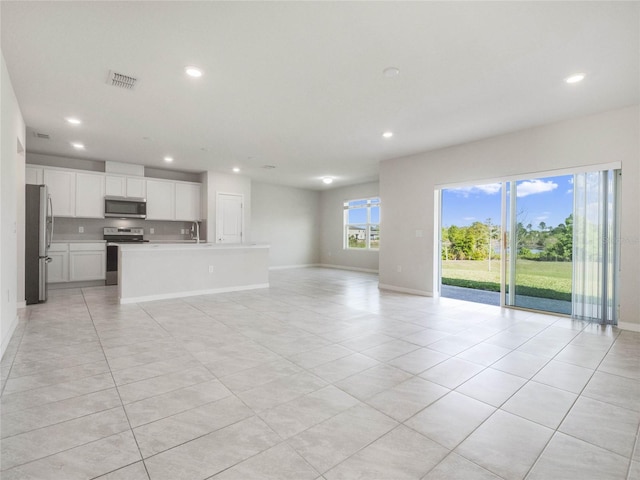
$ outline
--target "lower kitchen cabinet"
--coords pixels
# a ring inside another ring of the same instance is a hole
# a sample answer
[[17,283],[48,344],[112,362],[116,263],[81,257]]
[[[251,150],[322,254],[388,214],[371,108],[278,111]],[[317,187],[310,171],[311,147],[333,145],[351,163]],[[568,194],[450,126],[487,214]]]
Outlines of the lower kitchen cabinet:
[[105,243],[79,243],[77,244],[71,243],[69,247],[69,261],[70,281],[104,280],[106,277],[106,248]]
[[46,279],[47,283],[52,283],[69,282],[69,243],[52,243],[47,254],[51,259],[47,266],[47,277]]
[[74,282],[82,281],[103,280],[106,278],[106,245],[103,241],[94,243],[54,243],[49,250],[49,255],[52,259],[48,266],[47,277],[47,283]]

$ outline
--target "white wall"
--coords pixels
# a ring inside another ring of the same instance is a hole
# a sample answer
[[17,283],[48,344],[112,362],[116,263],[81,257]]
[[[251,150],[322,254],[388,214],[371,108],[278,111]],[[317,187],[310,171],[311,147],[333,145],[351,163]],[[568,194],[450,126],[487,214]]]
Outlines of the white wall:
[[[382,218],[381,230],[384,234],[380,254],[380,286],[419,292],[430,295],[433,291],[434,251],[434,189],[436,185],[491,179],[511,175],[519,175],[621,161],[622,165],[621,246],[622,265],[620,282],[621,292],[620,327],[640,330],[640,256],[638,252],[640,245],[640,177],[639,108],[635,106],[548,125],[452,147],[382,162],[380,174],[380,190],[384,211],[393,213]],[[420,239],[414,234],[417,229],[425,231]]]
[[[18,265],[24,265],[24,164],[25,126],[11,82],[4,58],[2,55],[0,79],[1,130],[0,135],[0,198],[1,202],[0,217],[0,328],[0,358],[4,353],[17,324],[17,307],[24,302],[24,267],[19,270]],[[22,279],[22,288],[18,288],[18,278]]]
[[244,222],[243,239],[251,239],[251,180],[247,177],[240,175],[223,174],[211,171],[209,171],[202,175],[207,179],[202,181],[206,188],[206,196],[207,200],[206,211],[206,224],[205,226],[207,234],[207,241],[215,243],[216,239],[216,199],[217,193],[221,193],[240,194],[244,196]]
[[[378,271],[378,251],[344,250],[343,234],[344,228],[344,201],[375,197],[380,195],[378,181],[322,191],[321,197],[321,224],[320,261],[322,265],[335,266],[368,271]],[[387,207],[385,199],[381,197],[381,215],[392,215],[393,210]],[[381,226],[381,246],[387,241],[387,233]]]
[[251,238],[253,242],[270,244],[269,267],[277,267],[311,265],[319,263],[320,238],[320,192],[309,190],[257,182],[252,182],[252,234]]

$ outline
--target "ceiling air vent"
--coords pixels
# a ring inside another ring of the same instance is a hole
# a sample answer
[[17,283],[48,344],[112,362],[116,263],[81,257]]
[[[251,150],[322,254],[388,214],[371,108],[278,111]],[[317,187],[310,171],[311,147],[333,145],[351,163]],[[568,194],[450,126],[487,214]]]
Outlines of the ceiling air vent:
[[261,168],[269,170],[274,169],[277,167],[274,165],[263,165]]
[[119,73],[110,70],[107,81],[109,85],[121,88],[128,89],[133,89],[138,80],[133,77]]
[[37,132],[34,131],[33,133],[34,137],[45,140],[49,140],[50,139],[50,135],[48,134]]

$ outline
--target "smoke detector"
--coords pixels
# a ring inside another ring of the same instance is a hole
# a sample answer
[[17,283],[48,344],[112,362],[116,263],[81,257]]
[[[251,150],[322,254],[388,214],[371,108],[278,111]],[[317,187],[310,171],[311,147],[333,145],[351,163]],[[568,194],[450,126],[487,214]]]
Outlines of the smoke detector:
[[112,86],[132,90],[136,84],[138,80],[137,78],[110,70],[108,75],[107,84]]

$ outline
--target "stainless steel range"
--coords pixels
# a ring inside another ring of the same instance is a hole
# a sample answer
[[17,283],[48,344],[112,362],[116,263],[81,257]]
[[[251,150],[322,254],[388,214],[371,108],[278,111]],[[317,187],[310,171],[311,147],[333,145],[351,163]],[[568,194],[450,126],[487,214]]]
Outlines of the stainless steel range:
[[144,228],[114,227],[105,227],[103,230],[103,239],[107,242],[106,246],[107,250],[106,269],[106,285],[118,285],[118,244],[123,243],[139,243],[148,242],[148,240],[144,240]]

